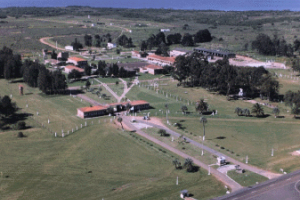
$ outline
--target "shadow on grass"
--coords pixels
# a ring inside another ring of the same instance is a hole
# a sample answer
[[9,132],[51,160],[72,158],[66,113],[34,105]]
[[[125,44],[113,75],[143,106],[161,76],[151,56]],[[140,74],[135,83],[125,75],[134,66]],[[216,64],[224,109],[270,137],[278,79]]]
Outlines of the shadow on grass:
[[227,138],[224,136],[219,136],[214,139],[217,139],[222,140]]

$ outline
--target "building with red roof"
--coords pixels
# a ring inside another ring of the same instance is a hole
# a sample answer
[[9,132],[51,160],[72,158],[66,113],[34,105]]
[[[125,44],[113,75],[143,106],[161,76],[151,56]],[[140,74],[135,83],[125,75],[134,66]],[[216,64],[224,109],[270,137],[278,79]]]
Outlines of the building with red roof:
[[84,69],[71,65],[69,65],[65,67],[65,73],[69,74],[72,70],[75,70],[81,73],[84,73]]
[[69,63],[73,63],[73,64],[82,68],[85,66],[89,65],[88,64],[87,60],[79,57],[69,57],[67,61]]
[[145,66],[145,67],[149,74],[155,75],[158,74],[162,74],[164,70],[163,67],[156,65],[149,65]]
[[84,119],[84,118],[88,118],[102,116],[108,114],[106,110],[108,109],[106,108],[112,107],[116,110],[114,111],[120,111],[125,110],[127,104],[129,103],[131,106],[131,111],[136,111],[140,110],[147,109],[151,106],[150,105],[147,101],[141,100],[136,100],[138,101],[123,102],[117,103],[113,103],[101,106],[97,106],[78,108],[77,111],[77,116]]
[[147,60],[153,63],[161,65],[172,65],[170,66],[174,65],[175,61],[175,57],[163,57],[158,55],[152,54],[148,56],[147,55]]

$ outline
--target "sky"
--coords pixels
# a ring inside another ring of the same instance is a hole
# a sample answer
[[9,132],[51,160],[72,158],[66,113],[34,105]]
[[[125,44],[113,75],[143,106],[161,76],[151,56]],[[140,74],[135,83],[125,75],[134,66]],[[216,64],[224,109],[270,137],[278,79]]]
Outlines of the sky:
[[40,7],[62,7],[74,5],[97,7],[104,7],[127,8],[161,8],[184,9],[206,10],[208,9],[229,11],[230,10],[240,11],[249,10],[285,10],[300,11],[300,0],[149,0],[85,0],[0,0],[0,7],[9,7],[14,6],[25,7],[23,6],[29,7],[33,6]]

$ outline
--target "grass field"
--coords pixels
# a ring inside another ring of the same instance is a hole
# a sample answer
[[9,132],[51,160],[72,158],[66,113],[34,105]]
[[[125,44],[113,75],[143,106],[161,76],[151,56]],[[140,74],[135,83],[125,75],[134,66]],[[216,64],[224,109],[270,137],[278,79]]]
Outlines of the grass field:
[[228,172],[227,175],[233,179],[241,185],[246,187],[249,186],[254,185],[254,184],[263,182],[268,180],[268,179],[257,174],[250,172],[246,171],[245,173],[241,174],[238,173],[233,170]]
[[[7,132],[0,135],[1,141],[1,153],[0,157],[2,162],[0,169],[3,174],[1,178],[0,187],[1,199],[97,199],[101,198],[109,199],[155,199],[163,197],[163,199],[175,199],[179,198],[179,191],[186,188],[198,198],[205,199],[226,193],[225,191],[217,181],[203,171],[193,174],[189,174],[184,171],[176,171],[172,165],[171,158],[163,153],[134,140],[122,132],[109,125],[105,126],[98,125],[89,127],[78,132],[70,137],[58,139],[45,134],[43,130],[37,128],[30,130],[24,132],[27,137],[22,139],[16,139],[16,132]],[[179,178],[179,186],[175,185],[177,175]]]
[[[279,107],[282,111],[280,115],[285,117],[275,119],[272,115],[272,111],[269,107],[264,107],[265,113],[271,115],[265,118],[247,117],[239,117],[234,113],[234,109],[238,107],[251,109],[253,104],[239,100],[235,101],[227,101],[226,97],[210,93],[203,89],[197,88],[187,88],[177,87],[175,82],[170,81],[167,85],[159,86],[159,88],[175,96],[180,96],[183,98],[188,99],[194,102],[203,97],[209,104],[211,109],[217,110],[218,114],[214,116],[205,116],[209,119],[206,128],[207,139],[205,144],[241,161],[248,155],[250,164],[266,169],[279,172],[280,167],[289,172],[300,168],[298,166],[300,158],[291,156],[291,152],[300,148],[298,131],[300,124],[297,120],[293,119],[287,111],[289,109],[279,102]],[[165,104],[167,103],[169,107],[170,113],[168,114],[171,124],[176,123],[182,124],[182,129],[172,128],[178,132],[183,134],[201,143],[200,137],[203,133],[203,128],[199,121],[200,115],[195,113],[194,105],[187,106],[191,114],[183,115],[181,111],[181,105],[187,105],[187,101],[178,101],[174,98],[166,97],[162,93],[156,94],[154,90],[149,90],[143,87],[139,87],[135,86],[129,93],[127,97],[134,100],[139,99],[147,100],[154,109],[149,110],[152,116],[156,116],[161,117],[166,123],[165,113],[160,112],[165,110]],[[275,151],[275,156],[271,158],[271,151],[273,147]]]

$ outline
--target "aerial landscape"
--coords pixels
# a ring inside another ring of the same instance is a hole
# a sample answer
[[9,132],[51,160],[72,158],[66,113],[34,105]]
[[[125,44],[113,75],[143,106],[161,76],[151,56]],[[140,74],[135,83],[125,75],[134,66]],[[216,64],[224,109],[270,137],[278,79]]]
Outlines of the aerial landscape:
[[280,0],[273,4],[268,1],[233,1],[229,4],[218,0],[212,0],[210,4],[203,1],[156,1],[144,3],[140,1],[64,1],[27,1],[1,1],[0,13],[0,200],[20,199],[37,200],[44,199],[157,200],[195,199],[200,200],[251,200],[300,200],[300,33],[300,3],[293,0],[284,1]]

